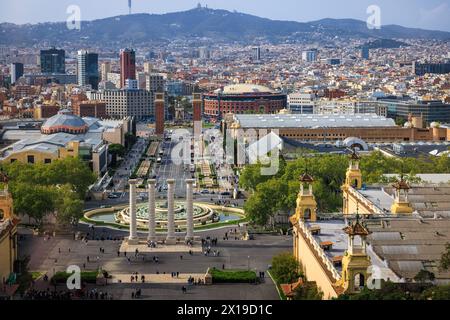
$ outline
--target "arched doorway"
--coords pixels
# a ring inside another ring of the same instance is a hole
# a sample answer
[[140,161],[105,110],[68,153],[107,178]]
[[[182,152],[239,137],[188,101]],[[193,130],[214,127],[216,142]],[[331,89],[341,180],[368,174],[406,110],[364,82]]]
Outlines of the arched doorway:
[[305,208],[304,215],[304,219],[306,220],[311,219],[311,209],[307,208],[306,210]]
[[355,291],[361,291],[365,286],[365,276],[363,274],[359,273],[355,275],[354,282],[354,287]]

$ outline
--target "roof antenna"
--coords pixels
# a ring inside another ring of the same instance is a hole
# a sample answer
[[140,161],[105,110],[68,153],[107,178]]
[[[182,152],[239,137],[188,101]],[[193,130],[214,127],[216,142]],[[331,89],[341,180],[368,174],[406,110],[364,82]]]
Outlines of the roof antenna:
[[131,16],[132,8],[132,0],[128,0],[129,13]]

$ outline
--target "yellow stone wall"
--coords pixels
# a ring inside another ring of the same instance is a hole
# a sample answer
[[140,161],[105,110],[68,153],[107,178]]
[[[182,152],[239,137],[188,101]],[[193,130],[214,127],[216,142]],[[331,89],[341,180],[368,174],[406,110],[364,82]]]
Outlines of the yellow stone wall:
[[[316,282],[317,286],[323,293],[323,299],[328,300],[339,297],[335,290],[333,286],[333,280],[330,279],[320,263],[316,257],[313,251],[309,247],[307,242],[300,233],[296,231],[294,236],[295,240],[294,241],[296,247],[296,251],[294,254],[303,267],[305,274],[306,278],[310,281]],[[296,226],[294,230],[297,228]]]
[[[17,257],[17,246],[13,249],[13,240],[10,240],[10,236],[8,232],[0,238],[0,281],[3,281],[3,279],[6,279],[13,270],[13,264]],[[15,238],[16,231],[15,227],[12,231],[13,238]]]
[[11,163],[12,160],[18,161],[24,163],[28,163],[28,156],[34,156],[34,163],[44,163],[46,159],[50,159],[52,161],[59,159],[63,159],[70,156],[77,157],[79,153],[79,142],[70,142],[66,148],[59,148],[58,154],[43,152],[32,150],[20,152],[15,153],[10,155],[2,161],[6,163]]

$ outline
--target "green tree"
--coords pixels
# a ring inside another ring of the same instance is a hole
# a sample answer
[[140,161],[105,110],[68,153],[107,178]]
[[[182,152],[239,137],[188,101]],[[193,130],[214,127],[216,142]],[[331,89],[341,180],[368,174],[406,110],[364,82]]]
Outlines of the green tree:
[[120,144],[111,144],[108,148],[108,153],[111,154],[112,158],[111,165],[114,166],[116,165],[118,156],[119,157],[124,157],[126,153],[126,151],[125,147]]
[[434,281],[435,277],[434,273],[431,272],[423,269],[414,277],[414,281],[422,283],[426,282],[430,282]]
[[295,290],[294,300],[306,300],[310,301],[315,300],[322,300],[323,298],[323,294],[317,286],[318,285],[314,282],[306,282]]
[[282,253],[273,257],[272,262],[271,274],[279,284],[287,284],[292,283],[298,281],[299,277],[301,276],[300,271],[300,265],[293,255],[289,253]]
[[49,167],[48,180],[46,184],[51,185],[58,185],[71,184],[74,190],[78,195],[80,199],[84,199],[86,195],[88,188],[96,181],[96,177],[86,164],[78,158],[69,157],[62,160],[58,160],[53,162]]
[[79,199],[78,195],[73,191],[70,185],[65,185],[58,189],[58,196],[55,204],[57,211],[57,219],[59,223],[64,224],[69,224],[79,220],[83,215],[83,209],[84,205],[83,201]]
[[426,300],[441,300],[446,301],[450,300],[450,285],[445,285],[443,286],[435,286],[428,289],[423,292],[421,296],[421,299]]
[[14,201],[14,208],[15,212],[21,215],[27,215],[35,220],[38,226],[42,226],[44,217],[55,210],[54,202],[53,201],[55,197],[55,191],[53,187],[32,185],[27,183],[18,183],[20,184],[15,184],[11,190]]

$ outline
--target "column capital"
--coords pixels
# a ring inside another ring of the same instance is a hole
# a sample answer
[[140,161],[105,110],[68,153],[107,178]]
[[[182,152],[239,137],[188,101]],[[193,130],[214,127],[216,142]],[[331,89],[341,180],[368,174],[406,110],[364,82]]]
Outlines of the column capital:
[[168,179],[166,180],[167,184],[175,184],[175,179]]
[[186,184],[194,184],[196,180],[194,179],[187,179],[185,180]]
[[137,185],[138,184],[138,180],[136,179],[131,179],[127,182],[131,185]]
[[148,185],[156,185],[156,181],[157,183],[156,179],[148,179],[147,181]]

